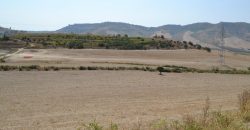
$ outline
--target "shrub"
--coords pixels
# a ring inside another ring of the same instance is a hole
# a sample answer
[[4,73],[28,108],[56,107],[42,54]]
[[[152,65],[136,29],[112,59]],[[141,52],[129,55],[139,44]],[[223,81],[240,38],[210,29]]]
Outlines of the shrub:
[[27,68],[29,68],[33,70],[38,69],[40,69],[40,66],[36,65],[30,65],[32,66],[27,66]]
[[46,71],[47,71],[51,70],[47,67],[44,67],[45,72]]
[[183,126],[181,126],[185,129],[183,130],[202,130],[202,126],[198,123],[200,122],[197,122],[195,118],[193,116],[187,115],[189,116],[184,117],[183,122]]
[[0,70],[3,71],[8,71],[17,69],[19,68],[15,66],[11,66],[5,65],[4,66],[0,66]]
[[87,124],[81,124],[81,126],[76,130],[103,130],[103,127],[101,126],[94,120],[94,121],[86,125]]
[[142,70],[138,67],[133,67],[132,70]]
[[90,70],[98,70],[98,67],[96,67],[88,66],[87,69]]
[[182,73],[182,70],[179,68],[175,68],[171,70],[173,71],[172,72],[178,73]]
[[19,66],[19,70],[18,68],[19,71],[23,71],[23,68]]
[[61,69],[58,67],[53,67],[54,72],[55,71],[59,71]]
[[164,68],[162,67],[157,67],[158,72],[159,70],[159,75],[162,75],[162,72],[164,72]]
[[110,67],[106,67],[106,70],[114,70],[116,68]]
[[151,124],[152,130],[168,130],[169,126],[168,122],[166,120],[160,119],[162,120],[159,120],[155,122],[154,122]]
[[11,39],[5,34],[4,35],[2,39],[3,41],[7,41]]
[[1,57],[0,62],[1,63],[5,63],[6,62],[3,57],[2,59]]
[[205,104],[202,111],[203,112],[202,115],[202,125],[207,125],[207,123],[209,116],[210,102],[210,101],[209,97],[207,97],[205,103]]
[[242,114],[243,113],[244,113],[250,110],[250,91],[246,90],[245,90],[240,94],[238,95],[239,107],[239,108]]
[[192,43],[191,41],[187,43],[191,46],[195,45],[193,43],[193,42]]
[[[183,117],[183,119],[178,121],[174,120],[158,120],[154,121],[148,125],[146,125],[146,129],[138,119],[138,121],[132,129],[133,130],[145,130],[143,129],[150,130],[249,130],[249,126],[248,122],[250,122],[250,114],[248,111],[250,110],[248,107],[244,107],[247,109],[244,109],[243,116],[241,116],[241,113],[229,111],[225,112],[219,111],[210,112],[209,109],[210,109],[210,105],[209,98],[207,98],[205,102],[205,104],[203,108],[203,112],[200,116],[198,115],[192,116],[188,115]],[[77,129],[79,130],[118,130],[118,125],[116,124],[111,123],[109,126],[105,128],[94,121],[94,122],[87,124],[88,125],[82,124],[81,127]],[[240,105],[249,103],[249,99],[250,91],[249,91],[244,90],[239,96],[239,102],[247,102],[247,103],[240,103]]]
[[200,50],[202,47],[201,45],[197,44],[196,45],[195,44],[196,48]]
[[126,70],[126,68],[124,67],[118,67],[119,70]]
[[211,49],[207,47],[204,48],[204,50],[208,51],[206,52],[211,52]]
[[234,120],[235,119],[231,116],[227,114],[222,114],[222,112],[220,111],[216,112],[214,112],[213,115],[214,123],[215,123],[221,128],[228,128]]
[[244,122],[248,122],[246,123],[250,122],[250,112],[245,112],[242,117]]
[[80,65],[79,70],[86,70],[87,68],[83,66],[81,66]]
[[118,130],[118,125],[111,122],[109,130]]
[[218,67],[213,67],[212,70],[212,72],[217,73],[220,71]]
[[[64,69],[68,69],[71,70],[69,69],[73,70],[77,70],[79,68],[73,67],[68,67]],[[85,66],[85,68],[86,68],[86,67]]]

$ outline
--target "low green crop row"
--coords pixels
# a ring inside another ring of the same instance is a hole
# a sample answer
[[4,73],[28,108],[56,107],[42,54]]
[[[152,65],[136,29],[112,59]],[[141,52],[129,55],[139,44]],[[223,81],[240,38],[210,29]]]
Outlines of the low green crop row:
[[5,65],[1,65],[0,67],[0,71],[51,71],[68,70],[133,70],[150,71],[158,71],[154,68],[148,67],[109,67],[93,66],[88,66],[72,67],[62,67],[48,66],[44,66],[44,67],[37,65],[21,66],[13,66]]
[[157,67],[157,70],[160,72],[167,72],[171,73],[169,72],[178,73],[188,72],[197,73],[213,73],[228,74],[250,74],[250,70],[240,70],[234,69],[222,70],[218,68],[214,68],[209,70],[205,70],[193,68],[186,67],[180,66],[171,65],[167,65],[165,66]]
[[0,65],[0,71],[51,71],[70,70],[129,70],[148,71],[153,72],[158,71],[162,74],[163,73],[189,73],[187,72],[194,73],[211,73],[230,74],[250,74],[250,70],[239,70],[235,69],[229,70],[221,70],[218,68],[213,69],[209,70],[204,70],[193,68],[186,67],[180,66],[169,65],[158,67],[141,66],[129,67],[111,67],[93,66],[88,66],[70,67],[66,67],[50,66],[28,65],[30,66],[16,66],[4,65]]

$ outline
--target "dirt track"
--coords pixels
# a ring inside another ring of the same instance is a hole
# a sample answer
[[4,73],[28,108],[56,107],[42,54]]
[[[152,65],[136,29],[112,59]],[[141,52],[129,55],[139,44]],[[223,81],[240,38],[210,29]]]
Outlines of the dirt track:
[[88,122],[95,119],[103,124],[113,122],[123,125],[130,125],[140,120],[144,122],[165,117],[172,118],[179,118],[186,113],[198,113],[206,97],[209,96],[211,100],[212,108],[215,109],[222,107],[222,109],[237,109],[237,96],[243,89],[250,89],[250,75],[233,75],[211,74],[194,74],[190,73],[176,74],[165,74],[165,76],[161,76],[156,72],[126,71],[70,71],[48,72],[13,72],[0,72],[0,128],[5,130],[36,129],[76,129],[80,121]]

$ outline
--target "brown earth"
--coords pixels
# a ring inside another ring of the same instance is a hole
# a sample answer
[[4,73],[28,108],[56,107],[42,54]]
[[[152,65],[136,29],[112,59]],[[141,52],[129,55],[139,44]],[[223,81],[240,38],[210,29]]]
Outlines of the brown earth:
[[228,110],[237,109],[237,96],[243,89],[250,89],[250,75],[234,75],[185,73],[179,74],[172,73],[161,76],[156,72],[128,71],[75,71],[41,72],[37,71],[27,72],[10,71],[8,72],[0,72],[0,129],[7,130],[17,130],[40,129],[44,130],[51,129],[63,129],[67,130],[72,129],[76,129],[81,121],[87,123],[95,119],[102,124],[109,124],[111,121],[117,123],[126,128],[139,121],[146,122],[161,118],[178,119],[183,115],[187,114],[196,113],[200,111],[207,96],[210,98],[212,109],[219,109]]
[[[210,53],[200,50],[105,50],[99,49],[101,50],[87,49],[81,50],[59,49],[47,49],[33,50],[25,49],[17,54],[11,56],[7,59],[5,64],[14,65],[31,65],[35,64],[47,66],[81,66],[79,65],[86,66],[130,66],[136,64],[145,64],[154,66],[163,65],[175,65],[191,67],[206,69],[211,69],[211,68],[220,66],[218,52],[214,51]],[[240,69],[245,69],[250,66],[250,55],[243,55],[230,52],[225,52],[225,62],[228,67]]]
[[[250,75],[235,75],[184,73],[180,74],[171,73],[161,76],[156,72],[130,71],[61,71],[55,72],[51,71],[47,72],[35,71],[30,72],[24,71],[20,72],[16,71],[0,72],[0,129],[9,130],[46,129],[75,129],[79,126],[79,122],[83,122],[87,123],[95,119],[102,124],[107,124],[114,122],[119,124],[126,129],[131,126],[139,120],[146,122],[161,118],[180,119],[182,115],[199,113],[207,96],[210,97],[212,109],[219,109],[228,110],[237,109],[237,96],[243,89],[250,89]],[[136,66],[142,64],[150,66],[169,65],[176,65],[206,69],[210,69],[214,67],[219,67],[218,58],[218,52],[214,51],[210,53],[204,51],[194,50],[149,50],[145,51],[119,50],[93,50],[89,49],[83,50],[55,49],[20,49],[16,52],[8,55],[5,63],[0,63],[0,65],[34,65],[57,66]],[[226,66],[239,69],[245,69],[250,66],[250,56],[226,52]],[[2,56],[9,52],[1,51]]]

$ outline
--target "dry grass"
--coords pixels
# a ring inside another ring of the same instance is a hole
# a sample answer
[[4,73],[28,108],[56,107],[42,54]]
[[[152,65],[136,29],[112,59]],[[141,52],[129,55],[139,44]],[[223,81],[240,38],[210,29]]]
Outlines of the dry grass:
[[[249,112],[250,108],[246,106],[250,106],[250,95],[249,91],[245,90],[239,96],[239,111],[229,111],[223,112],[219,110],[210,112],[210,103],[209,98],[206,99],[205,104],[203,108],[202,114],[194,116],[190,115],[188,115],[184,116],[182,120],[166,120],[162,119],[149,123],[146,127],[142,128],[140,123],[139,123],[134,127],[130,129],[135,130],[249,130],[248,124],[246,124],[250,122]],[[112,124],[109,126],[116,126],[114,127],[108,127],[106,128],[94,121],[94,122],[90,123],[87,125],[80,125],[79,130],[83,129],[84,130],[120,130],[117,124],[110,123]],[[120,128],[120,129],[124,129],[125,128]]]

